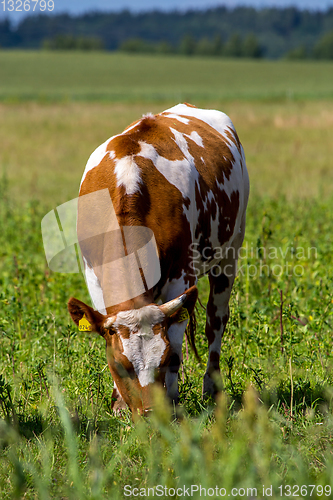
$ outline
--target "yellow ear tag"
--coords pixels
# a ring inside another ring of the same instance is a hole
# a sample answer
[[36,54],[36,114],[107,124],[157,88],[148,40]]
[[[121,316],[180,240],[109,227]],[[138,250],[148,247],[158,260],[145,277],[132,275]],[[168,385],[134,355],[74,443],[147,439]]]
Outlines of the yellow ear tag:
[[180,313],[178,318],[178,322],[182,322],[188,319],[189,319],[189,315],[188,310],[184,307],[183,306],[180,310]]
[[79,321],[79,331],[92,331],[92,327],[88,320],[87,319],[85,315],[83,315],[83,316]]

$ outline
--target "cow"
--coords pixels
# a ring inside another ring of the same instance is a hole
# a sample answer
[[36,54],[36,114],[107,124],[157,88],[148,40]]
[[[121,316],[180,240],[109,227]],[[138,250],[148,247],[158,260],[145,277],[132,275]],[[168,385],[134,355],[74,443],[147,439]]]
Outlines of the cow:
[[[218,389],[216,378],[220,372],[219,362],[222,338],[229,316],[229,300],[236,272],[238,254],[244,238],[246,210],[249,193],[249,180],[242,146],[230,118],[220,111],[202,109],[184,102],[156,115],[149,113],[97,148],[88,160],[81,183],[79,197],[106,192],[110,196],[119,228],[146,227],[155,240],[160,270],[158,283],[146,285],[142,293],[124,300],[121,293],[117,305],[107,300],[111,292],[116,293],[120,282],[115,269],[111,272],[98,265],[101,255],[112,251],[111,245],[98,237],[91,246],[80,243],[88,289],[95,309],[74,298],[70,298],[68,305],[69,313],[77,325],[84,316],[93,330],[105,338],[108,364],[114,383],[113,395],[114,410],[128,406],[133,413],[145,414],[152,409],[151,385],[158,383],[164,385],[169,398],[177,404],[179,396],[178,387],[178,372],[181,364],[183,338],[187,326],[190,321],[190,338],[193,342],[193,312],[198,295],[196,284],[201,276],[208,274],[210,290],[206,311],[205,333],[208,343],[208,360],[203,382],[203,397],[216,396]],[[78,228],[90,215],[90,209],[78,214]],[[103,212],[102,219],[108,220],[110,212]]]

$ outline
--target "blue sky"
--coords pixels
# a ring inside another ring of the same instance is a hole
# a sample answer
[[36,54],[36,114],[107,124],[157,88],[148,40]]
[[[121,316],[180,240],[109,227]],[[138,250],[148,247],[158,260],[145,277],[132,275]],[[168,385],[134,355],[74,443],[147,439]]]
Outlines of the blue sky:
[[184,10],[191,8],[201,8],[210,7],[218,5],[226,5],[230,7],[234,7],[238,5],[250,5],[256,7],[274,6],[283,7],[293,5],[303,8],[316,9],[324,9],[333,5],[333,0],[214,0],[122,0],[69,0],[54,0],[56,11],[62,10],[74,12],[81,12],[94,9],[112,11],[127,8],[134,11],[138,11],[154,9],[167,10],[177,9]]
[[[191,8],[200,9],[221,5],[225,5],[232,8],[241,5],[253,6],[257,8],[268,7],[284,7],[293,5],[303,9],[318,10],[325,10],[330,7],[333,7],[333,0],[69,0],[54,0],[54,13],[68,12],[72,14],[78,14],[92,10],[111,11],[118,11],[127,8],[134,12],[146,11],[153,9],[157,9],[166,11],[175,9],[183,11]],[[26,15],[24,12],[8,12],[9,4],[14,0],[6,0],[0,3],[0,18],[9,17],[15,24]],[[38,12],[38,7],[33,14],[31,11],[32,16]],[[18,4],[15,0],[13,4]]]

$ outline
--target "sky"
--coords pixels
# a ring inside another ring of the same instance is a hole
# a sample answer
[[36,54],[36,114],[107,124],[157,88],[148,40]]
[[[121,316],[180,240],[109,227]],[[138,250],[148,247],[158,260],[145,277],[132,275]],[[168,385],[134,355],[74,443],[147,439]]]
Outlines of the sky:
[[273,6],[283,7],[291,5],[295,5],[301,8],[320,9],[324,9],[333,5],[333,0],[214,0],[123,0],[72,0],[69,2],[66,0],[54,0],[58,8],[65,8],[74,12],[78,10],[90,9],[94,6],[99,10],[120,10],[126,8],[135,11],[149,10],[151,9],[170,10],[174,9],[185,10],[192,8],[201,9],[218,5],[225,5],[229,7],[234,7],[240,5],[250,5],[258,8],[262,7]]
[[[333,7],[333,0],[52,0],[54,3],[54,14],[66,12],[73,14],[81,14],[92,10],[105,11],[119,11],[126,8],[134,12],[146,11],[156,9],[166,11],[174,10],[185,11],[191,9],[203,9],[220,5],[224,5],[230,8],[236,7],[241,5],[252,6],[256,8],[271,7],[280,7],[295,6],[302,9],[317,10],[325,10],[330,7]],[[7,17],[15,24],[19,22],[28,12],[9,11],[12,5],[17,5],[22,2],[15,0],[5,0],[0,2],[0,19]],[[39,13],[39,8],[40,4],[35,0],[30,0],[30,4],[35,6],[35,11],[30,13],[32,15]]]

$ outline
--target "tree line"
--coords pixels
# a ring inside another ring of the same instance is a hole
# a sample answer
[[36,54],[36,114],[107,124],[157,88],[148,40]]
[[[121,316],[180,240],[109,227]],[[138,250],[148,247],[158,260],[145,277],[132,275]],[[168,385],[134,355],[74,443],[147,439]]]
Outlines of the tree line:
[[176,53],[187,55],[198,55],[243,57],[290,58],[333,58],[333,7],[324,12],[301,10],[292,7],[283,9],[273,8],[256,9],[248,7],[239,7],[231,9],[224,7],[216,7],[204,11],[192,10],[182,13],[177,11],[171,12],[154,11],[136,14],[126,10],[116,13],[93,12],[78,16],[45,14],[27,16],[16,27],[7,19],[0,22],[0,48],[41,48],[67,50],[121,50],[129,52]]
[[225,43],[221,36],[217,35],[213,38],[203,37],[197,41],[192,35],[188,34],[183,37],[178,45],[175,46],[167,41],[163,40],[159,42],[148,42],[140,38],[132,38],[125,41],[120,45],[119,50],[124,52],[135,53],[179,54],[189,56],[197,55],[202,56],[238,57],[257,58],[262,57],[263,51],[256,36],[251,33],[243,38],[237,33],[234,33]]

